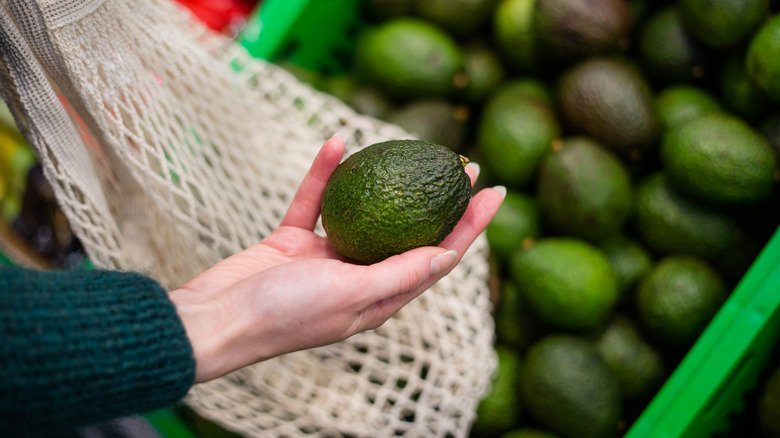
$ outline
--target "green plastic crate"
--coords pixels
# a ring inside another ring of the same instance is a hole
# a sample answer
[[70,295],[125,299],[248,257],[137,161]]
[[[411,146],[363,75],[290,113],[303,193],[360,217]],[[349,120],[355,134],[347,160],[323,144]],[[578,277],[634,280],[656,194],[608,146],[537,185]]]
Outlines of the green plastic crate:
[[[774,234],[721,309],[625,436],[629,438],[692,438],[707,437],[729,430],[731,418],[744,409],[745,394],[754,388],[771,354],[780,333],[780,228]],[[273,61],[285,59],[307,68],[325,73],[345,70],[344,55],[351,53],[356,29],[360,29],[359,0],[265,0],[248,21],[248,25],[238,39],[254,56]]]

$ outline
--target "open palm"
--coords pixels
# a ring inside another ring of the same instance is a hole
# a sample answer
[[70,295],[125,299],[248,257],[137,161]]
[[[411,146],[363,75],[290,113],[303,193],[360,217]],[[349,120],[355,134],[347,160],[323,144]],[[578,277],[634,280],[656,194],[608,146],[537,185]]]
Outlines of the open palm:
[[[380,325],[449,271],[494,215],[502,199],[501,190],[486,189],[475,195],[462,219],[450,235],[437,247],[418,248],[371,265],[354,264],[335,253],[327,238],[314,233],[314,229],[320,214],[320,203],[325,185],[344,154],[343,140],[335,137],[325,143],[305,177],[279,227],[259,243],[222,261],[171,294],[193,343],[197,364],[197,380],[205,381],[246,365],[282,354],[337,342],[357,333]],[[476,178],[475,169],[467,168],[473,183]]]

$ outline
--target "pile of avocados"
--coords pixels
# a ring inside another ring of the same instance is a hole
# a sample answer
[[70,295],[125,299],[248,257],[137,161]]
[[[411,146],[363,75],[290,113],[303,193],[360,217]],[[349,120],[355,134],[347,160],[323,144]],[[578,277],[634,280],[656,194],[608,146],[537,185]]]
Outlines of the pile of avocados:
[[[495,276],[494,312],[498,366],[491,391],[481,402],[470,434],[474,437],[555,437],[600,438],[621,436],[628,430],[725,301],[780,223],[780,4],[766,0],[366,0],[349,73],[306,72],[287,64],[295,74],[364,113],[399,125],[423,140],[442,145],[482,166],[476,188],[501,184],[508,188],[506,199],[486,232]],[[761,421],[734,421],[734,436],[780,436],[780,385],[767,377],[758,384],[744,415]]]

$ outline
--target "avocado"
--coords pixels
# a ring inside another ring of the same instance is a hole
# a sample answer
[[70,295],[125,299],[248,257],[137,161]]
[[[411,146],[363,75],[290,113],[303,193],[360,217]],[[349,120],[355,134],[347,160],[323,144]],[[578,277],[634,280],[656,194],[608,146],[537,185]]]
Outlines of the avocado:
[[376,87],[393,100],[402,101],[425,97],[448,97],[456,90],[455,77],[463,70],[463,59],[460,47],[450,35],[440,28],[429,22],[411,17],[401,17],[381,23],[368,29],[359,35],[356,45],[354,60],[354,71],[361,80]]
[[718,273],[704,260],[698,257],[678,254],[668,256],[660,260],[638,285],[636,299],[637,314],[645,330],[660,344],[670,348],[685,349],[692,345],[721,306],[726,299],[728,294],[724,284]]
[[775,185],[774,176],[777,167],[774,153],[765,139],[745,121],[737,117],[723,113],[711,113],[686,122],[667,132],[663,137],[660,149],[661,162],[671,183],[679,190],[707,203],[722,205],[743,205],[762,201],[770,195]]
[[499,51],[506,63],[512,70],[522,72],[534,71],[539,64],[539,55],[533,27],[533,15],[537,0],[500,0],[494,11],[493,20],[493,36]]
[[677,125],[694,118],[713,112],[724,112],[724,109],[719,101],[711,94],[703,88],[691,85],[677,84],[679,85],[671,85],[659,91],[655,97],[655,105],[658,117],[661,127],[662,133],[672,128]]
[[546,337],[531,346],[525,356],[520,373],[520,389],[523,406],[541,425],[564,438],[606,438],[618,436],[623,399],[618,380],[591,343],[575,336],[564,334],[554,334]]
[[769,15],[770,0],[678,0],[683,25],[688,32],[708,46],[717,49],[727,49],[735,46],[751,36],[758,25],[764,21]]
[[426,0],[415,2],[416,13],[422,18],[438,25],[449,32],[461,38],[472,36],[485,25],[491,16],[497,0]]
[[698,81],[707,76],[713,65],[714,57],[710,49],[694,38],[683,28],[678,6],[669,6],[653,13],[641,29],[638,40],[638,54],[643,66],[650,77],[664,84],[677,84]]
[[770,19],[766,20],[750,39],[745,58],[745,65],[748,73],[757,85],[776,103],[780,102],[780,14],[775,14]]
[[659,171],[644,178],[637,186],[634,201],[634,224],[640,239],[655,255],[665,255],[679,253],[695,255],[710,259],[716,259],[734,248],[738,228],[737,221],[731,215],[691,199],[674,188],[663,171]]
[[554,111],[550,105],[525,93],[519,93],[515,87],[502,87],[487,102],[480,116],[476,130],[476,143],[478,152],[490,178],[497,182],[511,187],[520,188],[531,182],[542,159],[548,152],[552,143],[560,134],[561,130]]
[[384,116],[384,120],[397,125],[424,141],[444,145],[455,151],[459,151],[464,144],[469,116],[469,111],[465,106],[457,105],[447,100],[439,98],[427,98],[414,100],[392,110]]
[[485,233],[492,253],[502,262],[507,261],[516,250],[522,245],[541,235],[541,216],[536,201],[524,192],[513,189],[509,189],[500,207],[486,229]]
[[601,243],[600,247],[605,253],[612,265],[617,278],[618,288],[621,299],[628,297],[632,292],[634,287],[641,278],[652,268],[653,262],[651,254],[638,242],[624,233],[620,232],[613,235]]
[[537,0],[533,18],[535,35],[541,53],[555,60],[568,62],[589,56],[617,51],[626,40],[633,23],[630,8],[624,0],[603,0],[596,2],[588,0]]
[[479,404],[476,412],[477,417],[472,427],[472,432],[478,435],[492,436],[496,433],[507,431],[518,424],[522,410],[519,394],[517,390],[519,383],[519,373],[522,362],[520,354],[508,347],[499,344],[495,349],[498,361],[497,369],[493,379],[490,392]]
[[581,239],[570,237],[550,237],[538,239],[530,248],[519,248],[510,262],[510,273],[512,280],[532,310],[543,322],[560,329],[575,330],[584,330],[591,329],[605,320],[615,307],[618,297],[618,288],[616,275],[609,260],[601,249]]
[[464,66],[464,77],[467,82],[465,86],[457,91],[455,98],[459,101],[473,105],[479,105],[505,80],[506,72],[501,60],[492,47],[482,42],[477,42],[463,46]]
[[645,339],[633,320],[624,314],[617,314],[602,333],[597,338],[595,344],[602,358],[612,370],[619,382],[624,396],[628,401],[644,403],[658,390],[663,382],[666,373],[663,355]]
[[339,254],[359,263],[370,264],[420,246],[437,245],[451,232],[464,213],[470,200],[471,182],[464,168],[466,160],[445,146],[418,140],[391,140],[371,145],[351,155],[336,168],[326,186],[321,203],[322,224],[335,251]]
[[619,230],[628,217],[630,211],[632,191],[629,174],[622,162],[611,152],[592,139],[585,137],[568,137],[561,140],[542,161],[538,170],[536,198],[545,223],[551,230],[562,234],[580,237],[596,242],[603,240]]
[[616,152],[620,157],[636,157],[653,145],[659,134],[659,125],[653,105],[653,95],[650,87],[640,70],[631,62],[621,58],[596,56],[588,58],[565,71],[559,81],[557,95],[560,112],[565,123],[573,132],[589,136],[599,141]]
[[745,63],[745,50],[739,49],[728,56],[722,66],[720,77],[720,96],[725,105],[738,116],[748,121],[754,121],[766,113],[771,105],[771,101],[764,91],[753,79],[748,72]]

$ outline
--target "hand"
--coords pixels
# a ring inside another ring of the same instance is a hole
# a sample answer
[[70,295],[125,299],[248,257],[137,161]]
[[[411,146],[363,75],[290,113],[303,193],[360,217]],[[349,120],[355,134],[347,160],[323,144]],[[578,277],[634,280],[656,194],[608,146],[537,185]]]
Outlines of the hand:
[[[300,186],[279,227],[270,235],[257,244],[220,262],[170,294],[192,343],[196,362],[196,381],[201,382],[213,379],[245,366],[283,354],[338,342],[362,331],[376,328],[451,270],[474,240],[484,229],[499,207],[505,192],[500,188],[482,190],[473,197],[466,212],[451,234],[437,247],[423,247],[414,249],[372,265],[359,265],[350,263],[335,253],[327,238],[312,232],[320,214],[321,197],[328,179],[341,160],[344,152],[344,141],[335,136],[324,144]],[[474,184],[477,176],[477,167],[469,165],[466,169]]]

